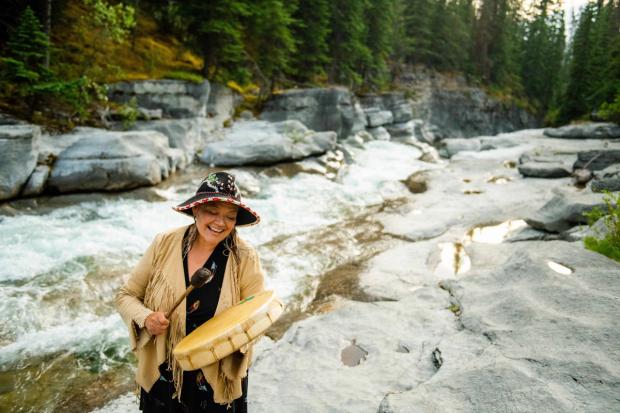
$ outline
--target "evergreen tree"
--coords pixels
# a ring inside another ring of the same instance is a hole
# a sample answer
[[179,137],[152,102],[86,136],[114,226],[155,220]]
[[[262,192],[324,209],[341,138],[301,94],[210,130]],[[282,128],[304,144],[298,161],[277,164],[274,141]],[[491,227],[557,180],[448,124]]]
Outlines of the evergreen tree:
[[376,89],[386,84],[389,80],[388,60],[392,52],[393,38],[393,29],[395,25],[395,0],[372,0],[365,11],[367,26],[367,32],[365,42],[371,56],[362,68],[363,80],[364,85],[372,89]]
[[249,79],[248,63],[243,38],[243,19],[248,17],[251,13],[247,0],[212,0],[208,2],[201,0],[186,0],[179,2],[175,13],[179,13],[185,25],[184,32],[193,45],[203,58],[205,63],[204,70],[206,77],[225,81],[231,78],[243,82]]
[[403,14],[404,24],[406,61],[415,64],[430,64],[433,53],[431,43],[433,36],[433,29],[431,24],[434,7],[434,0],[406,0],[404,6]]
[[275,84],[276,78],[281,77],[285,73],[291,71],[290,64],[291,55],[296,51],[295,43],[290,30],[293,21],[290,10],[286,8],[281,0],[255,0],[249,5],[250,14],[246,20],[245,45],[249,58],[252,63],[255,74],[260,80],[262,94],[266,96]]
[[365,43],[367,31],[364,19],[364,14],[367,4],[367,0],[332,0],[331,5],[330,35],[329,40],[331,65],[329,72],[329,81],[355,88],[360,86],[363,80],[359,69],[368,64],[371,57],[370,52]]
[[41,24],[31,8],[27,6],[22,15],[18,26],[8,42],[8,59],[3,59],[8,71],[8,77],[16,81],[34,82],[40,79],[42,75],[46,76],[50,73],[45,67],[46,54],[49,46],[49,40],[47,36],[43,31]]
[[297,52],[292,61],[292,69],[293,73],[298,80],[305,81],[312,81],[318,78],[322,78],[326,75],[325,71],[330,62],[329,51],[329,47],[327,42],[330,32],[330,8],[328,0],[302,0],[299,3],[293,15],[294,20],[291,28],[293,36],[297,43]]
[[554,91],[558,86],[559,76],[563,57],[564,43],[564,14],[561,7],[561,3],[553,0],[540,0],[535,6],[535,14],[531,22],[527,25],[521,73],[525,92],[528,97],[541,112],[546,111],[551,103]]

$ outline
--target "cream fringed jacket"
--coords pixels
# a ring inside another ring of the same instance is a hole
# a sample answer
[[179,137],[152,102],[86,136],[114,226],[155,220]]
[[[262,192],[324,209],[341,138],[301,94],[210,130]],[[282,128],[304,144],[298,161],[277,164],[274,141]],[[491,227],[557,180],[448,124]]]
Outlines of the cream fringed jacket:
[[[156,235],[154,240],[115,297],[116,307],[129,328],[130,346],[137,356],[138,362],[136,383],[148,392],[160,376],[159,365],[167,361],[172,369],[177,396],[180,397],[183,375],[172,354],[172,349],[185,335],[186,308],[183,302],[170,317],[170,325],[166,333],[156,336],[153,341],[144,327],[146,317],[154,311],[168,311],[174,303],[186,290],[182,256],[182,242],[187,226]],[[264,289],[263,273],[255,250],[238,237],[239,263],[236,262],[232,255],[228,258],[219,300],[215,314]],[[251,347],[246,347],[219,361],[202,369],[204,376],[214,391],[214,402],[226,405],[242,395],[241,380],[246,376],[251,356]]]

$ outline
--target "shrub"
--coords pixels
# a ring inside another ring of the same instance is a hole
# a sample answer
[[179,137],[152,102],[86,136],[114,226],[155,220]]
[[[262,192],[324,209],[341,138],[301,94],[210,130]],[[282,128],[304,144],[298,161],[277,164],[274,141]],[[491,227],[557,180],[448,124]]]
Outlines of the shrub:
[[606,102],[601,105],[598,112],[598,116],[605,120],[617,123],[620,123],[620,92],[616,94],[614,101],[610,103]]
[[607,191],[603,199],[605,203],[605,209],[595,208],[592,211],[584,213],[591,228],[598,220],[603,219],[608,233],[602,239],[598,239],[590,235],[584,239],[584,244],[586,248],[599,253],[620,262],[620,192],[615,195]]
[[198,74],[190,72],[177,70],[175,71],[171,71],[166,73],[163,77],[169,79],[181,80],[195,83],[200,84],[204,82],[204,77]]

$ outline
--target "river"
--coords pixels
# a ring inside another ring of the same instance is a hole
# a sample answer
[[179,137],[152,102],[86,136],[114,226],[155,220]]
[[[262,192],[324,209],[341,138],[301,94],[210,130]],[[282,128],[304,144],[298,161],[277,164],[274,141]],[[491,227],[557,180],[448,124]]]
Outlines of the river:
[[[170,208],[191,195],[209,168],[195,165],[156,187],[117,194],[87,194],[13,202],[16,215],[0,215],[0,310],[3,316],[0,322],[0,410],[8,412],[82,412],[91,410],[133,387],[133,356],[129,350],[126,328],[113,306],[113,296],[127,274],[157,233],[191,222]],[[312,160],[274,167],[234,170],[242,177],[252,173],[258,186],[245,201],[262,215],[261,225],[240,229],[240,235],[257,247],[266,271],[267,285],[293,307],[303,308],[315,294],[321,276],[343,262],[364,252],[364,237],[340,236],[340,228],[347,226],[360,232],[377,230],[363,218],[374,209],[403,197],[409,191],[401,181],[416,171],[436,166],[419,161],[420,151],[413,147],[393,142],[372,141],[363,148],[350,148],[354,161],[338,168],[342,155],[334,155],[333,168],[324,168]]]

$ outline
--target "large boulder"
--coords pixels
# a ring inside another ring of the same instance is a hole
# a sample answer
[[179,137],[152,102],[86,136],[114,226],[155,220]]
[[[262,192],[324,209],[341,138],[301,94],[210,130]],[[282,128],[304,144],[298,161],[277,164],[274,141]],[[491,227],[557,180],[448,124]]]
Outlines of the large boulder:
[[526,177],[545,178],[559,178],[571,176],[571,171],[567,167],[567,166],[560,163],[548,162],[526,162],[519,165],[518,168],[519,173]]
[[137,122],[132,129],[143,131],[156,131],[168,137],[168,145],[172,148],[178,148],[183,152],[186,162],[191,164],[198,149],[204,145],[204,139],[201,132],[202,128],[202,122],[198,119],[168,119],[152,121]]
[[573,165],[573,169],[584,168],[595,171],[604,169],[615,164],[620,164],[620,149],[602,149],[598,150],[582,151],[577,154],[577,159]]
[[479,139],[475,139],[473,138],[469,139],[463,138],[454,138],[450,139],[446,139],[441,142],[441,146],[440,153],[447,157],[451,157],[459,152],[466,151],[470,151],[477,152],[481,150],[481,143]]
[[546,128],[543,134],[549,137],[565,139],[611,139],[620,138],[620,126],[613,123],[584,123],[586,124],[568,125],[558,128]]
[[8,124],[6,125],[0,125],[0,200],[12,198],[18,195],[23,186],[26,182],[37,164],[38,148],[38,140],[41,132],[39,126],[29,125]]
[[596,207],[603,207],[604,203],[601,194],[587,193],[576,193],[569,193],[557,194],[540,209],[535,213],[525,218],[526,223],[534,228],[552,232],[563,232],[576,225],[588,223],[583,214],[590,211]]
[[308,128],[315,131],[336,131],[339,140],[343,140],[359,131],[364,129],[366,122],[364,114],[356,98],[348,89],[340,87],[331,87],[333,88],[297,89],[275,94],[267,101],[259,119],[275,122],[287,120],[298,120]]
[[157,184],[177,170],[187,166],[182,150],[170,148],[167,137],[159,132],[151,131],[111,132],[103,130],[89,130],[85,133],[81,133],[76,140],[59,154],[48,180],[47,187],[51,192],[106,191],[113,191]]
[[111,101],[125,104],[134,99],[139,107],[149,109],[161,109],[164,117],[175,118],[202,117],[206,116],[210,85],[208,81],[199,84],[185,81],[163,79],[165,80],[149,80],[143,81],[121,82],[110,84],[108,95]]
[[620,191],[620,164],[615,164],[594,173],[594,178],[591,184],[591,190],[595,192],[612,191],[610,192]]
[[305,127],[301,122],[293,120],[275,123],[271,123],[263,121],[236,122],[223,140],[207,144],[199,157],[200,161],[208,165],[230,166],[245,165],[266,165],[285,161],[298,160],[309,156],[322,154],[335,148],[337,140],[336,132],[314,132]]

